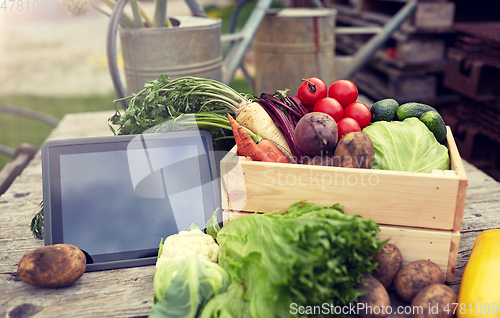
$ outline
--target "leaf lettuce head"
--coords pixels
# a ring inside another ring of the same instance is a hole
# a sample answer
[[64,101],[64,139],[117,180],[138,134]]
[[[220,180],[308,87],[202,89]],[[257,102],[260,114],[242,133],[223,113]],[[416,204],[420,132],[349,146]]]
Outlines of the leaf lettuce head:
[[358,216],[344,214],[340,205],[324,207],[301,201],[290,206],[287,211],[242,216],[224,225],[216,238],[220,245],[219,264],[227,270],[233,282],[240,282],[245,288],[244,299],[248,300],[250,315],[254,317],[290,317],[290,305],[294,303],[301,305],[320,305],[327,303],[337,306],[347,305],[355,301],[363,292],[354,287],[361,282],[363,273],[374,271],[376,264],[371,264],[371,259],[384,242],[378,241],[379,226],[371,220],[365,220]]

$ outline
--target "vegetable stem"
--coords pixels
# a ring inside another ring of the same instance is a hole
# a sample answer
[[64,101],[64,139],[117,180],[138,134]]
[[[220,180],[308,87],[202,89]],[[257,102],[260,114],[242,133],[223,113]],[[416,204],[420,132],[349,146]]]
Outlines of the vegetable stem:
[[138,2],[137,0],[130,0],[131,7],[132,9],[134,26],[135,28],[139,28],[143,26],[141,15],[139,7]]
[[138,0],[137,3],[139,7],[141,14],[145,21],[147,27],[153,27],[154,25],[153,21],[151,19],[144,9],[140,2]]
[[[126,12],[122,12],[121,16],[120,17],[120,21],[121,21],[128,27],[133,27],[134,24],[132,19]],[[116,3],[114,0],[102,0],[109,8],[113,9]],[[106,14],[103,10],[99,10],[98,8],[98,12],[99,11]]]
[[[119,20],[119,24],[123,27],[133,27],[133,21],[128,16],[124,15],[122,15]],[[93,8],[100,12],[109,17],[111,14],[105,11],[99,7],[94,5],[92,5]]]
[[[296,145],[295,141],[294,132],[296,122],[305,114],[301,108],[293,109],[291,105],[288,104],[286,100],[289,97],[283,97],[284,101],[279,100],[273,96],[268,94],[262,94],[260,99],[258,99],[258,103],[266,110],[276,124],[282,131],[285,138],[290,148],[291,153],[298,163],[302,161],[304,154]],[[281,109],[285,109],[286,113]],[[288,101],[292,104],[292,102]]]
[[168,25],[170,21],[167,22],[167,14],[166,16],[167,8],[167,1],[165,0],[154,0],[156,1],[154,18],[154,25],[157,27],[163,27],[168,26],[166,27],[170,26]]

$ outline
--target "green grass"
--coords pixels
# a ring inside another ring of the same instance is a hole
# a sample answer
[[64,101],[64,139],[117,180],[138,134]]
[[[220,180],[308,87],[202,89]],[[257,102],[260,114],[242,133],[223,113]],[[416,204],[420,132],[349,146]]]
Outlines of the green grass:
[[[114,92],[107,95],[93,95],[81,97],[45,97],[25,95],[8,95],[0,96],[0,107],[7,105],[23,108],[36,110],[50,115],[60,120],[66,113],[87,112],[106,110],[114,110],[113,98],[116,98]],[[24,117],[17,115],[6,113],[0,111],[0,144],[14,149],[23,143],[28,143],[39,149],[52,130],[52,126],[38,120]],[[12,161],[11,157],[0,154],[0,171],[6,163]]]
[[241,93],[249,94],[253,95],[255,94],[254,92],[247,81],[243,78],[235,78],[231,84],[230,86],[238,92]]

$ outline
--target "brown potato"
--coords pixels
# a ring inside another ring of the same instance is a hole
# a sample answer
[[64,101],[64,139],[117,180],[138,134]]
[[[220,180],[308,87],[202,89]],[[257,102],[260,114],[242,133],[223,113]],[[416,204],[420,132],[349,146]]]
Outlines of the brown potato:
[[427,286],[435,283],[444,284],[445,278],[443,273],[439,266],[432,262],[427,260],[418,260],[420,261],[415,261],[408,264],[399,271],[394,281],[395,290],[399,297],[406,301],[411,302],[412,300],[418,292]]
[[31,285],[43,287],[51,287],[55,288],[68,286],[76,282],[82,276],[85,271],[86,265],[86,258],[84,254],[80,249],[73,245],[67,244],[56,244],[39,248],[29,252],[22,257],[18,265],[18,271],[21,279],[25,282]]
[[334,153],[334,165],[338,167],[357,168],[371,168],[374,160],[374,146],[369,136],[362,132],[352,132],[343,136],[338,143]]
[[396,275],[400,269],[402,265],[402,256],[400,251],[397,246],[391,243],[387,243],[382,246],[381,251],[376,253],[372,259],[372,263],[379,263],[377,270],[373,274],[374,277],[381,282],[384,287],[388,290],[392,284]]
[[357,289],[363,290],[367,292],[365,295],[358,297],[357,303],[358,315],[363,318],[382,318],[387,317],[388,313],[387,307],[390,307],[390,299],[388,294],[386,290],[382,284],[376,279],[371,275],[366,272],[363,276],[363,283],[356,286]]
[[454,315],[455,305],[457,302],[458,296],[451,288],[443,284],[431,284],[420,291],[414,298],[411,304],[413,310],[411,314],[411,318],[452,318]]

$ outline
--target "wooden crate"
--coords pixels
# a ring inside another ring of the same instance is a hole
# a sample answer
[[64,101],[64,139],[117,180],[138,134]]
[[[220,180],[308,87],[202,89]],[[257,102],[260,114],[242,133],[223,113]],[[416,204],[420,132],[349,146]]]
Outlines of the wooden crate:
[[[380,225],[380,232],[379,236],[382,240],[389,239],[391,243],[395,244],[401,252],[403,256],[403,266],[413,261],[426,259],[435,263],[441,268],[448,282],[453,282],[454,278],[457,260],[460,237],[460,231],[429,230],[407,227],[402,227],[386,225]],[[223,210],[223,225],[231,220],[246,215],[254,213],[252,212],[235,212],[231,210]]]
[[451,2],[431,3],[423,2],[419,4],[417,10],[415,13],[411,22],[413,25],[419,28],[446,28],[451,27],[454,21],[455,11],[455,3]]
[[396,100],[400,103],[411,102],[434,99],[437,95],[438,79],[438,74],[419,74],[407,73],[390,66],[376,63],[365,66],[365,67],[354,74],[352,79],[361,91],[365,93],[375,100],[379,100],[385,98],[392,98]]
[[447,58],[448,62],[446,68],[443,83],[445,86],[463,95],[479,101],[499,100],[500,96],[500,84],[497,79],[500,77],[500,58],[496,58],[497,64],[495,68],[487,64],[488,59],[483,59],[478,54],[468,53],[458,48],[453,47],[448,49]]
[[[389,44],[377,50],[372,58],[371,63],[383,63],[387,65],[394,66],[402,71],[415,74],[424,74],[432,72],[444,72],[446,66],[445,49],[445,40],[441,38],[422,36],[421,37],[414,36],[393,40],[394,43]],[[373,35],[336,35],[336,49],[341,52],[350,55],[355,54],[369,39]],[[394,56],[391,56],[387,49],[394,49]]]
[[[342,14],[348,13],[352,15],[357,14],[364,20],[371,21],[384,24],[401,9],[407,1],[405,0],[388,1],[380,0],[359,0],[355,1],[341,0],[329,0],[324,4],[328,7],[335,8]],[[452,27],[455,15],[455,3],[450,1],[418,1],[416,10],[404,25],[408,29],[447,29]]]
[[382,226],[381,238],[389,238],[401,249],[405,263],[420,259],[428,259],[439,265],[445,274],[447,281],[453,281],[455,269],[466,194],[467,179],[461,159],[450,129],[448,128],[448,145],[451,165],[450,170],[437,170],[430,173],[417,173],[375,170],[256,162],[237,156],[235,148],[221,160],[222,204],[227,221],[243,212],[260,212],[265,213],[277,210],[286,210],[290,204],[303,200],[324,206],[339,203],[343,205],[346,213],[360,215],[365,218],[373,220]]

